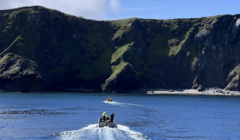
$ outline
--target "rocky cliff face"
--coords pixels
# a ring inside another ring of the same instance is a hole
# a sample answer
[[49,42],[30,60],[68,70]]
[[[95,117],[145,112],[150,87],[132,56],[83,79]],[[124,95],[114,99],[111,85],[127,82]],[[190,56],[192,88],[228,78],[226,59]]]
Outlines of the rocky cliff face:
[[37,65],[32,61],[13,54],[11,53],[7,53],[0,61],[0,87],[1,91],[26,92],[39,92],[43,90],[42,87],[42,78]]
[[[37,83],[33,91],[38,91],[42,88],[48,91],[63,91],[67,89],[90,89],[97,92],[103,91],[108,92],[125,92],[138,89],[143,87],[160,88],[198,88],[199,86],[210,87],[215,86],[232,90],[239,90],[239,82],[240,30],[240,15],[227,15],[211,17],[191,19],[154,20],[134,18],[122,20],[110,21],[99,21],[84,19],[62,13],[58,11],[49,9],[42,7],[37,6],[8,10],[0,11],[0,65],[4,65],[5,59],[9,54],[19,56],[15,59],[22,59],[33,62],[40,69],[34,70],[36,79],[25,78]],[[1,69],[0,74],[5,73],[14,68],[9,66],[8,70]],[[20,90],[21,84],[18,88],[13,88],[15,91]],[[1,88],[12,85],[8,83],[0,88]],[[1,78],[0,83],[5,83]],[[33,66],[23,66],[27,68]]]

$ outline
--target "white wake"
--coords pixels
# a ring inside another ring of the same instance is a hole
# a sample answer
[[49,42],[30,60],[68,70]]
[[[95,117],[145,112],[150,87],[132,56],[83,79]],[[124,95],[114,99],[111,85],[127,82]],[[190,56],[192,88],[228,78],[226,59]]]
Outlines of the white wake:
[[128,103],[123,103],[112,101],[113,102],[106,101],[102,101],[105,103],[113,105],[124,106],[133,106],[144,107],[141,105]]
[[89,139],[110,140],[144,140],[148,137],[146,135],[145,137],[142,133],[131,130],[130,129],[129,127],[121,125],[118,125],[114,128],[105,127],[101,128],[98,128],[98,124],[92,124],[88,126],[78,130],[68,131],[62,132],[56,135],[55,136],[60,140],[74,140],[85,139]]
[[123,104],[125,103],[121,103],[113,101],[103,101],[104,103],[113,104]]

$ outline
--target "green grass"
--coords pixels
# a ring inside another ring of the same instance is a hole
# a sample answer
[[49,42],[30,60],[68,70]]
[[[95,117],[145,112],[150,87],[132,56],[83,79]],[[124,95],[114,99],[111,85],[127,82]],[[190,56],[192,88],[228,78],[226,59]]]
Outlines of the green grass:
[[194,27],[191,27],[187,32],[185,35],[185,39],[187,39],[194,29]]
[[123,61],[121,61],[119,65],[116,66],[113,70],[113,72],[108,79],[110,79],[115,76],[119,74],[120,72],[121,74],[121,71],[130,63],[127,63]]
[[124,19],[111,21],[112,26],[118,28],[124,27],[125,26],[137,19],[138,18],[130,18],[128,19]]
[[174,46],[170,48],[169,52],[169,56],[179,54],[177,53],[181,50],[182,46],[180,45],[176,46]]
[[9,54],[5,55],[1,60],[0,58],[0,63],[5,62],[3,61],[7,61],[11,59],[9,56],[11,54]]
[[169,54],[169,56],[173,55],[177,55],[180,50],[181,50],[183,45],[188,38],[190,34],[191,34],[194,29],[193,27],[189,29],[184,36],[185,38],[185,39],[181,41],[179,45],[177,46],[170,47]]
[[117,32],[114,34],[113,39],[113,40],[121,36],[125,33],[129,31],[131,28],[132,27],[127,25],[130,25],[128,24],[132,22],[137,18],[132,18],[128,19],[118,20],[110,22],[111,23],[113,28],[117,29]]
[[177,30],[179,28],[178,23],[178,21],[176,20],[171,20],[167,22],[171,23],[170,24],[169,29],[170,27],[170,31]]
[[115,62],[119,59],[122,58],[123,54],[128,50],[129,46],[130,46],[134,43],[130,43],[128,44],[127,44],[117,49],[117,51],[115,51],[112,55],[111,64]]

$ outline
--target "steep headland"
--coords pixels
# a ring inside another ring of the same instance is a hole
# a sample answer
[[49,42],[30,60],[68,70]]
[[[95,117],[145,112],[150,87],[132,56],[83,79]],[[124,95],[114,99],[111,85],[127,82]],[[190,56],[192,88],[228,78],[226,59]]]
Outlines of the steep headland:
[[143,88],[198,88],[199,86],[208,87],[218,87],[230,90],[240,90],[239,85],[240,62],[239,58],[240,54],[240,15],[226,15],[189,19],[160,20],[135,18],[110,21],[101,21],[91,20],[65,14],[59,11],[45,8],[40,6],[34,6],[0,11],[0,89],[3,91],[47,91],[86,90],[98,92],[126,92]]

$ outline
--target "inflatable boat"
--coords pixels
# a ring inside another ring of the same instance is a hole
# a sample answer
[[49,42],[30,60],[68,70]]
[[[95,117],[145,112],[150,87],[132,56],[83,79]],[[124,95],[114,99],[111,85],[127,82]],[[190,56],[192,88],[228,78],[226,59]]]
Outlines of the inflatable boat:
[[107,101],[105,102],[113,102],[111,101],[105,100]]
[[114,128],[115,120],[114,118],[113,121],[112,120],[111,122],[109,117],[107,117],[107,120],[103,121],[101,116],[98,120],[98,125],[99,127],[103,127],[107,126],[113,128]]

